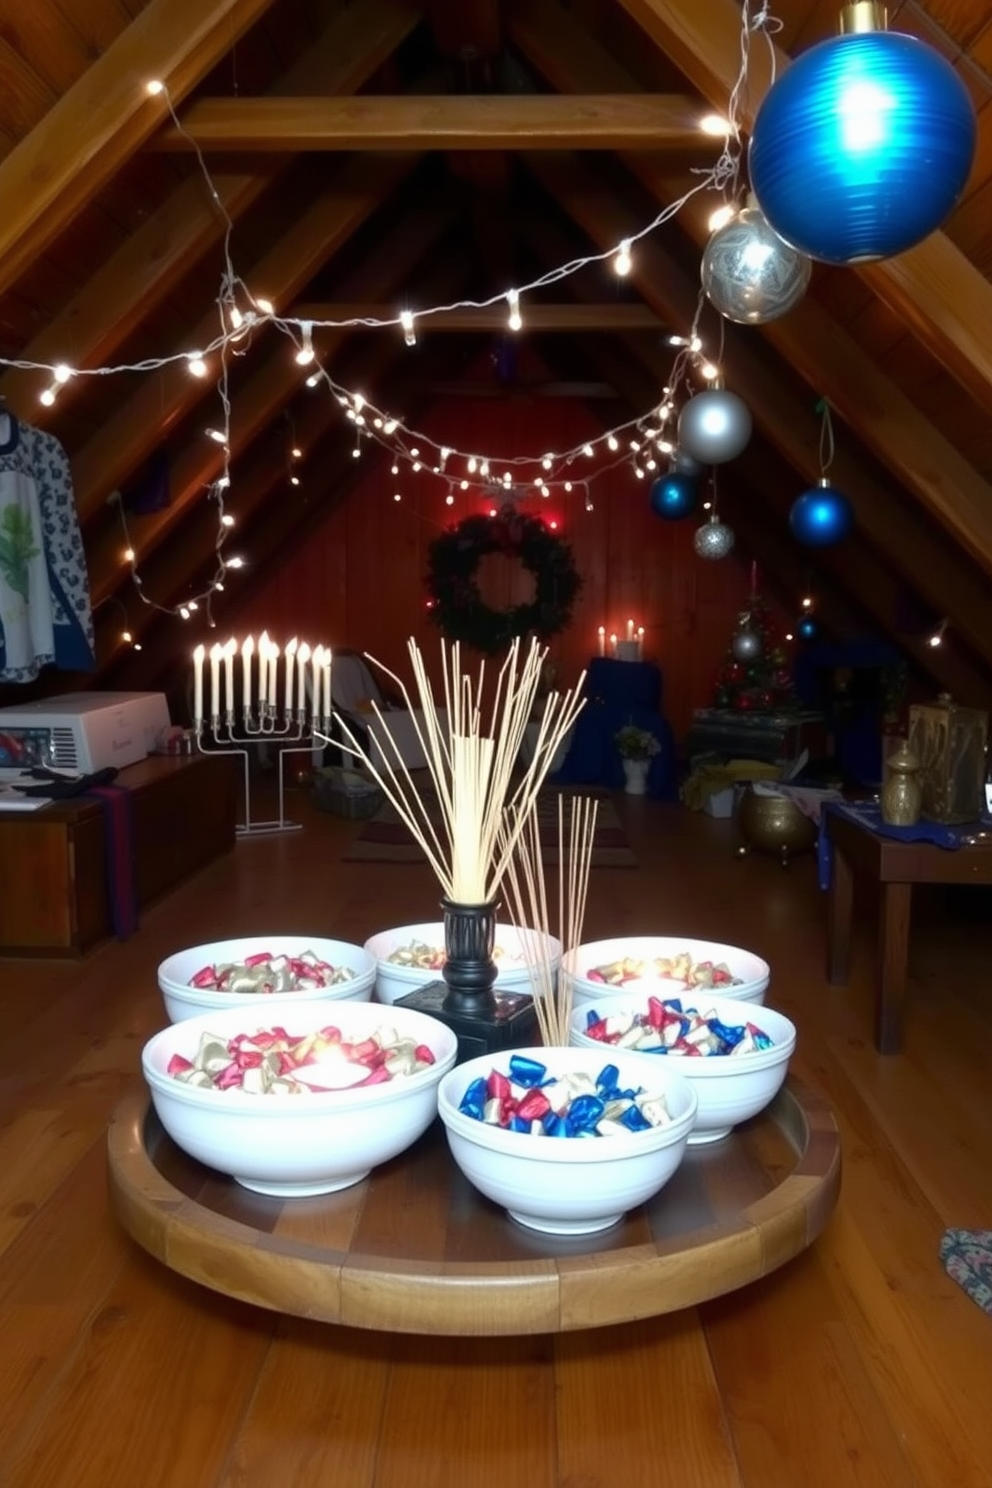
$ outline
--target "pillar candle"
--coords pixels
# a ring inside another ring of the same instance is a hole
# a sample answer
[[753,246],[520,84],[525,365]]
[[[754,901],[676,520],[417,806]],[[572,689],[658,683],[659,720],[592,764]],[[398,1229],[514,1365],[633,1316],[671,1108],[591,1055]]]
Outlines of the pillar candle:
[[615,658],[617,650],[617,637],[616,633],[610,633],[610,643],[611,653]]
[[626,639],[629,641],[633,640],[635,635],[635,629],[633,619],[628,619],[626,629]]
[[268,651],[267,692],[267,699],[270,706],[275,709],[278,703],[278,661],[280,654],[280,647],[275,643],[270,641]]
[[268,673],[270,650],[270,643],[267,631],[263,631],[258,642],[259,670],[259,701],[263,704],[267,701],[268,693]]
[[292,715],[294,707],[296,667],[296,654],[298,646],[298,640],[294,636],[285,648],[285,710],[287,717]]
[[597,633],[598,639],[598,655],[602,657],[605,655],[605,626],[600,626]]
[[245,710],[251,709],[252,704],[254,639],[250,634],[242,644],[241,650],[243,669],[243,690],[242,705]]
[[220,679],[220,665],[223,653],[223,649],[219,643],[215,643],[210,650],[211,674],[211,693],[210,708],[211,716],[215,717],[219,715],[221,708]]
[[638,627],[637,632],[637,649],[638,660],[643,660],[643,649],[644,627]]
[[225,695],[224,700],[225,712],[232,713],[234,708],[234,659],[237,647],[235,639],[230,638],[224,647],[225,681]]
[[195,725],[203,722],[203,677],[205,653],[205,647],[201,644],[195,648],[193,653],[194,669],[194,708],[193,715]]
[[306,673],[311,654],[311,649],[308,643],[302,642],[297,652],[298,678],[299,708],[301,712],[306,712],[307,703],[306,690]]
[[312,674],[311,679],[311,703],[312,711],[314,718],[319,715],[321,700],[320,691],[322,676],[323,646],[319,644],[314,648],[311,657]]

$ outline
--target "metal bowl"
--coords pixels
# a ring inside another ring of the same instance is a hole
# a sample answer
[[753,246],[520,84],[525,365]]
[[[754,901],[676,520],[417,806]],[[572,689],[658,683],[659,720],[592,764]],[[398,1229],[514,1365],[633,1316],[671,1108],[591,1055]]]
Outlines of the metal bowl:
[[791,798],[781,795],[757,794],[750,785],[743,793],[738,812],[738,821],[743,843],[739,850],[743,855],[752,849],[778,856],[785,867],[793,854],[811,850],[815,847],[818,834],[817,825],[804,814]]

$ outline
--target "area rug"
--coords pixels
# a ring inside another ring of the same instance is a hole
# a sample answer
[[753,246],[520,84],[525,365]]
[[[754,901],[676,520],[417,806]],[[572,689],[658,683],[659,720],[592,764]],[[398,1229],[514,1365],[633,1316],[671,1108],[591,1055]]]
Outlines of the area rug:
[[[424,863],[425,856],[394,808],[388,802],[365,825],[344,855],[344,861],[406,863]],[[590,792],[598,797],[599,806],[590,867],[637,867],[637,859],[629,844],[613,804],[604,793]],[[544,860],[546,864],[556,864],[558,860],[558,797],[570,793],[544,790],[538,800],[538,811]],[[441,822],[436,801],[428,798],[428,806],[435,822]],[[566,805],[566,825],[569,816]]]
[[948,1273],[986,1313],[992,1316],[992,1230],[949,1229],[943,1234],[940,1250],[941,1258]]

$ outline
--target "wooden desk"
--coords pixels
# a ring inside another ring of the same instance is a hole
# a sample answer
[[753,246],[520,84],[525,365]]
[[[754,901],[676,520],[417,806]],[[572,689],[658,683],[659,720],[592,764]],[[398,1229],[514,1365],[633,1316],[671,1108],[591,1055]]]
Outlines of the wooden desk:
[[[67,799],[29,813],[0,814],[0,854],[4,883],[0,899],[0,955],[78,955],[113,933],[108,884],[103,806],[96,799],[81,797]],[[133,792],[133,854],[138,907],[144,906],[234,845],[238,799],[237,778],[229,757],[195,755],[190,757],[150,757],[121,771],[115,783]]]
[[833,985],[845,985],[849,977],[855,878],[873,879],[881,888],[875,999],[875,1045],[881,1054],[897,1053],[901,1047],[905,1009],[912,888],[914,883],[939,884],[992,883],[992,840],[951,850],[929,843],[900,841],[879,835],[851,819],[828,811],[827,829],[833,849],[833,867],[829,895],[827,957],[827,980]]

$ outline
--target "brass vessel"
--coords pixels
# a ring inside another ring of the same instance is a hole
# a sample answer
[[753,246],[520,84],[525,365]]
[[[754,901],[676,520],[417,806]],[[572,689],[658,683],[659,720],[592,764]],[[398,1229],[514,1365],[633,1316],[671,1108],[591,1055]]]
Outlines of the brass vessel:
[[817,825],[787,796],[755,793],[749,785],[743,793],[738,812],[738,822],[743,841],[738,851],[743,856],[751,849],[778,856],[783,866],[787,866],[791,855],[814,849],[818,835]]

